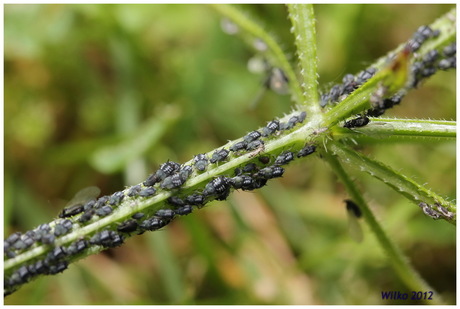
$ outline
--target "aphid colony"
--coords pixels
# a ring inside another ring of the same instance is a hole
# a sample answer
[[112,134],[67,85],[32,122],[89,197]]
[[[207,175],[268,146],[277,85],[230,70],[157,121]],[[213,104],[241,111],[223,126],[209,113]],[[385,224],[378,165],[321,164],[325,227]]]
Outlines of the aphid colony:
[[80,226],[96,221],[100,218],[110,215],[126,198],[147,198],[155,195],[159,189],[167,190],[180,189],[193,172],[201,173],[207,170],[210,164],[218,164],[226,160],[231,153],[249,151],[260,153],[264,146],[264,142],[260,139],[268,137],[278,131],[292,129],[295,125],[304,122],[307,113],[303,112],[292,116],[284,123],[277,120],[272,120],[263,128],[259,131],[253,131],[244,136],[243,140],[232,145],[228,150],[224,148],[216,150],[209,158],[206,154],[197,154],[190,165],[181,165],[172,161],[168,161],[160,165],[159,169],[148,177],[142,184],[137,184],[122,191],[118,191],[109,196],[95,197],[64,207],[59,216],[52,224],[44,224],[35,229],[22,234],[18,232],[11,235],[4,241],[4,251],[6,259],[13,258],[33,246],[47,245],[54,247],[46,256],[32,262],[28,265],[21,267],[5,277],[5,290],[11,292],[18,286],[41,274],[53,274],[61,272],[67,268],[69,260],[74,256],[80,254],[91,246],[97,245],[106,248],[116,247],[122,244],[125,238],[134,233],[139,234],[160,229],[168,224],[176,217],[191,214],[195,206],[201,208],[206,203],[213,200],[225,200],[232,189],[253,190],[264,186],[269,179],[280,177],[284,174],[284,166],[297,157],[302,157],[313,153],[316,149],[314,145],[307,145],[296,153],[289,151],[284,151],[275,158],[273,165],[269,165],[271,159],[267,156],[258,156],[257,160],[258,164],[253,162],[236,169],[233,177],[219,176],[211,180],[202,191],[196,191],[184,196],[175,195],[168,198],[166,202],[166,208],[160,209],[153,213],[147,213],[137,212],[127,219],[111,228],[100,230],[87,239],[79,239],[66,246],[55,246],[55,240],[71,232],[76,225]]
[[322,93],[320,101],[320,106],[324,107],[328,104],[333,103],[337,103],[341,101],[358,88],[373,76],[374,76],[377,71],[377,68],[370,67],[360,72],[355,76],[351,74],[346,74],[343,79],[341,84],[337,84],[332,87],[328,93]]
[[450,220],[454,219],[455,215],[455,214],[449,211],[444,207],[437,203],[435,203],[432,207],[426,203],[425,202],[421,202],[420,201],[419,206],[425,214],[426,215],[436,220],[442,217],[446,219]]

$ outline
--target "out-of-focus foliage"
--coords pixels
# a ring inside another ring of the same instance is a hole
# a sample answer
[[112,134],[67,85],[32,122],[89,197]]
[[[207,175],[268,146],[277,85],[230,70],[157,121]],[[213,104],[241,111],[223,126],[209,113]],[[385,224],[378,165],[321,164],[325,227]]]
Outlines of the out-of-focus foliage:
[[[81,188],[97,185],[104,195],[141,181],[161,163],[169,159],[183,163],[199,152],[207,151],[262,125],[292,108],[289,97],[266,92],[254,110],[249,107],[262,89],[263,76],[247,72],[247,61],[255,55],[242,41],[220,31],[220,17],[209,7],[202,5],[8,5],[4,6],[5,99],[4,103],[5,163],[4,234],[28,230],[55,217],[68,200]],[[369,230],[364,226],[364,242],[357,244],[348,236],[344,200],[347,196],[326,165],[318,159],[290,165],[284,178],[254,193],[235,192],[227,202],[215,202],[210,207],[178,220],[164,230],[132,238],[125,245],[79,262],[61,275],[41,278],[25,286],[5,300],[5,304],[376,304],[399,303],[381,300],[381,290],[405,291]],[[418,26],[429,23],[450,9],[451,5],[316,5],[319,70],[323,90],[349,72],[354,74],[411,36]],[[423,215],[420,209],[369,176],[353,172],[388,234],[399,244],[429,284],[439,291],[448,303],[455,303],[455,228],[445,222],[436,222]],[[394,145],[382,144],[362,149],[450,198],[455,197],[455,145]],[[455,119],[455,72],[440,72],[406,98],[402,105],[389,111],[389,115],[409,117]],[[295,61],[295,53],[285,6],[280,5],[242,5],[244,9],[269,27]]]

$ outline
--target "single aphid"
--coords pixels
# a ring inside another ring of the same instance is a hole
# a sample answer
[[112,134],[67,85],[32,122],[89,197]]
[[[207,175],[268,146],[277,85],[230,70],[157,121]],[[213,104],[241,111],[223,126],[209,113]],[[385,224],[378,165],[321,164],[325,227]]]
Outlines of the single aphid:
[[72,200],[68,202],[64,209],[63,209],[59,215],[60,218],[70,217],[76,215],[84,211],[84,206],[87,202],[96,198],[100,194],[100,190],[98,187],[92,186],[83,189],[76,193]]
[[315,152],[316,150],[316,146],[314,145],[308,145],[308,144],[297,153],[297,157],[304,157],[309,155]]
[[[185,199],[188,204],[198,206],[198,205],[202,205],[204,202],[204,196],[200,194],[192,194],[188,196]],[[182,204],[183,206],[183,203]]]
[[101,217],[104,217],[112,213],[113,210],[111,206],[106,205],[100,208],[95,211],[95,214]]
[[152,187],[149,187],[144,189],[139,192],[139,196],[144,197],[148,197],[154,195],[156,193],[156,189]]
[[159,209],[155,214],[155,216],[160,217],[160,218],[169,220],[173,218],[175,214],[174,210],[170,209]]
[[175,211],[176,214],[181,216],[191,214],[193,210],[193,207],[189,205],[184,205],[184,206],[177,208]]
[[194,165],[197,170],[201,172],[205,171],[208,165],[208,160],[205,154],[199,154],[194,157]]
[[213,163],[220,162],[226,159],[229,153],[229,151],[225,149],[219,149],[221,150],[216,150],[213,154],[210,160],[210,163]]
[[248,144],[254,141],[259,139],[262,135],[259,131],[255,130],[255,131],[250,132],[245,136],[244,136],[243,140]]
[[294,153],[290,151],[285,151],[278,156],[275,161],[275,165],[283,165],[287,164],[294,159]]
[[266,137],[267,136],[271,135],[277,131],[278,131],[280,127],[280,123],[279,120],[273,120],[269,122],[268,122],[266,126],[262,129],[262,136]]
[[128,219],[120,224],[117,228],[117,229],[119,232],[128,233],[132,232],[136,230],[138,226],[138,223],[133,219]]
[[358,243],[362,242],[363,238],[363,235],[362,228],[358,219],[361,218],[362,214],[360,209],[359,206],[352,201],[347,199],[346,201],[345,199],[348,221],[348,227],[349,233],[352,239],[356,241]]
[[133,214],[131,217],[134,219],[138,220],[144,217],[145,215],[144,213],[140,212]]
[[243,141],[239,141],[241,142],[238,142],[232,145],[229,149],[229,150],[234,152],[242,150],[245,150],[247,146],[247,142]]
[[361,116],[361,115],[357,118],[353,119],[346,122],[345,123],[343,127],[351,129],[352,128],[356,127],[360,127],[364,126],[368,124],[370,120],[369,119],[367,116]]
[[128,189],[127,196],[131,197],[136,195],[140,192],[142,188],[141,189],[141,185],[137,184],[139,185],[132,186],[129,190]]

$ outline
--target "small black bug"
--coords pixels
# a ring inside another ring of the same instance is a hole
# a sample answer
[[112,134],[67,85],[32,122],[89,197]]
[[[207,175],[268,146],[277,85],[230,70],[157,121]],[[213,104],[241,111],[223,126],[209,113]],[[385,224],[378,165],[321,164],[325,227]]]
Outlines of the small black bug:
[[263,179],[270,179],[283,176],[284,170],[282,167],[278,166],[274,166],[272,167],[267,167],[262,169],[257,173],[257,177]]
[[294,156],[293,152],[287,151],[285,151],[278,156],[275,161],[275,165],[283,165],[287,164],[294,159]]
[[226,159],[229,153],[229,151],[225,149],[219,149],[221,150],[216,150],[213,154],[210,160],[210,162],[214,164],[214,163],[219,162],[220,162]]
[[232,145],[229,149],[229,150],[234,152],[246,149],[247,145],[247,142],[243,141],[239,141],[241,142],[238,142]]
[[70,255],[75,255],[81,252],[85,249],[87,248],[88,244],[86,240],[82,239],[71,243],[72,244],[67,247],[67,253]]
[[334,103],[338,102],[340,97],[342,94],[343,90],[343,86],[341,85],[334,85],[331,89],[329,93],[329,100],[333,103]]
[[78,220],[78,221],[83,223],[88,221],[91,220],[92,216],[94,215],[95,211],[94,209],[89,209],[82,214]]
[[258,139],[263,135],[258,131],[257,130],[255,131],[249,132],[246,136],[245,135],[243,139],[246,143],[250,144],[249,143]]
[[132,218],[137,220],[142,218],[144,217],[144,213],[139,212],[137,213],[136,213],[131,216]]
[[352,212],[355,217],[357,218],[361,218],[362,216],[361,210],[360,210],[359,206],[352,201],[348,199],[346,200],[345,201],[347,210]]
[[366,69],[363,71],[359,72],[356,78],[356,81],[358,85],[364,84],[367,80],[371,78],[377,71],[377,69],[371,67],[371,68]]
[[248,144],[246,149],[249,151],[250,151],[262,148],[264,147],[264,142],[261,140],[254,140]]
[[118,205],[123,200],[124,196],[123,192],[121,191],[117,191],[119,192],[116,192],[109,197],[109,202],[108,200],[109,205]]
[[361,127],[367,125],[369,122],[370,121],[368,117],[364,116],[359,116],[358,118],[350,120],[346,122],[345,123],[343,127],[351,129],[352,128],[357,127]]
[[427,204],[423,202],[421,202],[420,204],[419,202],[419,207],[422,208],[423,212],[428,216],[436,220],[437,218],[438,220],[441,216],[441,214],[435,210],[433,209]]
[[48,269],[47,273],[53,275],[51,274],[55,274],[63,272],[68,266],[68,262],[66,261],[60,261],[55,265],[50,265]]
[[297,157],[304,157],[309,155],[315,152],[316,148],[316,146],[314,145],[306,145],[305,147],[300,150],[297,154]]
[[139,196],[144,197],[148,197],[154,195],[156,193],[156,189],[152,187],[149,187],[144,189],[139,192]]
[[170,190],[173,189],[177,188],[183,185],[185,181],[185,180],[180,177],[180,174],[175,174],[165,178],[161,184],[161,188]]
[[192,206],[188,205],[185,205],[181,207],[176,209],[175,212],[176,214],[181,216],[191,214],[193,210]]
[[245,173],[249,173],[257,170],[257,165],[254,163],[249,163],[245,165],[242,170]]
[[101,217],[104,217],[112,213],[112,209],[113,210],[111,206],[106,205],[100,208],[95,211],[95,214]]
[[456,68],[456,58],[455,56],[449,58],[440,60],[438,64],[438,68],[442,70],[446,70],[454,68]]
[[167,176],[169,176],[173,174],[180,169],[180,164],[177,163],[173,161],[169,161],[169,160],[165,163],[161,164],[159,169],[156,172],[156,177],[158,180],[157,182],[164,180]]
[[439,57],[439,53],[438,51],[434,49],[435,50],[429,50],[431,51],[427,52],[423,58],[423,63],[426,65],[430,65],[434,63],[438,58]]
[[136,195],[141,191],[141,187],[138,183],[138,185],[133,186],[128,190],[127,195],[127,196],[131,197]]
[[261,164],[266,164],[270,163],[270,157],[266,156],[261,156],[259,157],[258,158],[259,162],[263,163]]
[[193,171],[193,170],[192,166],[188,165],[184,165],[186,166],[182,166],[179,172],[179,176],[183,183],[189,178]]
[[129,219],[125,221],[118,226],[117,229],[119,232],[128,233],[135,231],[137,229],[138,225],[136,221],[132,219]]
[[140,225],[141,228],[143,229],[152,231],[157,230],[167,225],[168,223],[168,222],[156,217],[154,217],[143,221]]
[[167,201],[168,203],[174,206],[179,207],[184,205],[184,201],[180,198],[176,196],[172,196],[167,199]]
[[[160,177],[158,176],[156,172],[152,174],[143,182],[144,187],[145,186],[152,186],[160,181],[161,181]],[[131,196],[133,195],[128,195]]]
[[204,196],[200,194],[192,194],[186,197],[186,201],[188,204],[197,206],[198,205],[202,205],[204,202]]
[[84,211],[84,205],[82,204],[77,204],[63,209],[59,215],[60,218],[70,217],[78,214]]
[[229,182],[227,178],[223,176],[220,176],[214,179],[206,185],[204,191],[203,190],[203,195],[207,196],[212,195],[216,195],[216,199],[219,200],[224,200],[229,194],[230,190],[230,186]]
[[173,218],[175,214],[175,212],[173,210],[169,209],[159,209],[155,214],[155,216],[160,217],[160,218],[169,220]]
[[194,165],[197,170],[201,172],[205,171],[207,167],[208,163],[208,160],[205,154],[199,154],[194,157]]
[[94,205],[94,208],[99,208],[106,204],[107,200],[108,202],[109,197],[107,196],[103,196],[99,198]]
[[280,129],[280,124],[278,120],[273,120],[269,122],[268,122],[266,126],[262,129],[262,136],[266,137],[267,136],[271,135]]
[[443,50],[443,54],[447,57],[450,57],[456,55],[456,42],[455,42],[451,44],[446,46]]

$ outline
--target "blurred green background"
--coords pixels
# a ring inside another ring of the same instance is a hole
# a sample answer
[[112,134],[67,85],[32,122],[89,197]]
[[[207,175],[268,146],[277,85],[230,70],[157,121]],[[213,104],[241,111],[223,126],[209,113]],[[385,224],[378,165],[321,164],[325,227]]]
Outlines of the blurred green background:
[[[17,5],[4,5],[4,139],[5,143],[4,232],[25,231],[54,218],[73,195],[84,187],[97,185],[105,195],[140,182],[167,159],[184,163],[200,152],[209,151],[292,110],[289,97],[267,91],[255,109],[250,109],[251,103],[262,90],[264,76],[250,73],[246,65],[255,52],[237,37],[222,33],[219,15],[206,5]],[[317,157],[290,165],[284,177],[255,192],[235,192],[226,202],[214,202],[208,207],[189,216],[178,219],[163,230],[131,238],[123,246],[86,259],[70,266],[62,275],[39,278],[5,299],[5,304],[399,304],[408,302],[381,301],[381,290],[409,292],[395,275],[369,228],[363,224],[365,236],[363,243],[355,243],[349,236],[343,199],[348,197],[328,166]],[[420,25],[430,23],[454,5],[316,5],[320,89],[325,90],[347,73],[356,73],[409,38]],[[418,207],[367,175],[351,171],[382,225],[432,287],[439,291],[448,303],[454,304],[456,288],[455,228],[444,221],[435,221],[423,215]],[[365,152],[451,199],[455,199],[455,143],[409,144],[384,144],[360,147]],[[402,105],[388,111],[388,116],[455,120],[455,75],[453,71],[439,73],[407,96]],[[295,62],[295,51],[286,8],[282,5],[240,5],[278,38],[291,60]]]

